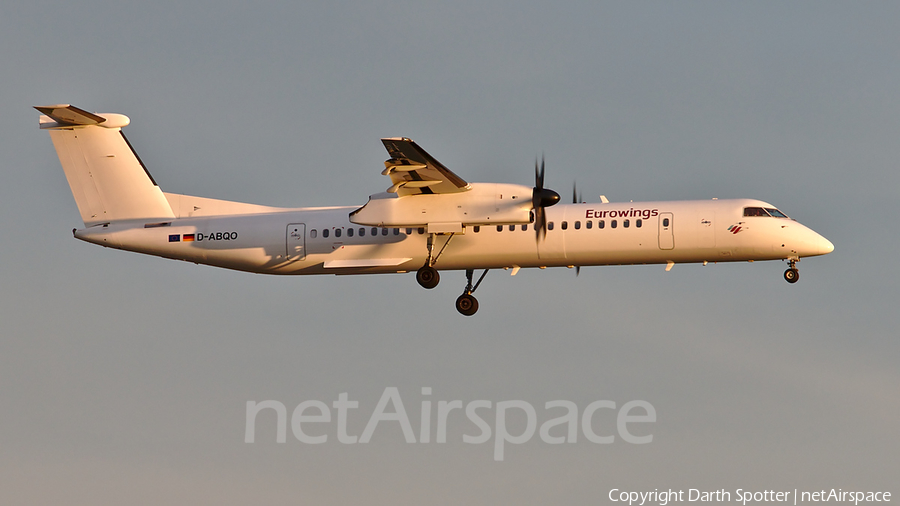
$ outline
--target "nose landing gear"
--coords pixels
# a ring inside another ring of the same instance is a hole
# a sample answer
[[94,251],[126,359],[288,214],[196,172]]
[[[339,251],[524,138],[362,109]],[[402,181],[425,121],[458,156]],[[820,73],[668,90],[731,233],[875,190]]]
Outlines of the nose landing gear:
[[799,272],[796,266],[797,259],[789,259],[789,267],[784,273],[784,278],[787,282],[792,284],[797,282],[799,279]]
[[486,275],[489,270],[486,268],[473,287],[472,282],[474,271],[473,269],[466,269],[467,284],[464,293],[457,298],[456,303],[456,307],[459,312],[466,316],[471,316],[475,314],[479,307],[477,299],[472,295]]

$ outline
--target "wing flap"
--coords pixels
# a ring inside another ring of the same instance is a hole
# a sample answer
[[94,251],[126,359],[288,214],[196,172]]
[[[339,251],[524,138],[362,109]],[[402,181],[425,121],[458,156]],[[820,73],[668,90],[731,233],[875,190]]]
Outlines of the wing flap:
[[456,193],[470,190],[468,183],[435,159],[409,138],[384,138],[382,141],[391,158],[385,162],[385,170],[381,173],[390,177],[393,185],[388,189],[389,194],[396,192],[399,196],[422,194]]
[[433,186],[438,186],[444,182],[442,181],[434,181],[412,180],[403,180],[396,183],[387,189],[387,193],[398,193],[401,189],[408,188],[429,188]]
[[382,171],[382,175],[387,176],[394,172],[400,171],[401,172],[407,172],[417,170],[422,170],[427,168],[427,165],[423,164],[417,164],[399,165],[392,163],[395,161],[392,159],[385,162],[386,167],[384,171]]

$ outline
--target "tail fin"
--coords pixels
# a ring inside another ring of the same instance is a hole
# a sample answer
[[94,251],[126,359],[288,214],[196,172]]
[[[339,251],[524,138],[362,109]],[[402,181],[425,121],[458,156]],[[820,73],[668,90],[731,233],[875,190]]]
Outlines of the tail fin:
[[48,129],[85,226],[130,219],[173,219],[174,214],[166,198],[120,130],[131,122],[126,116],[118,114],[93,114],[67,104],[34,107],[43,114],[40,118],[40,129]]

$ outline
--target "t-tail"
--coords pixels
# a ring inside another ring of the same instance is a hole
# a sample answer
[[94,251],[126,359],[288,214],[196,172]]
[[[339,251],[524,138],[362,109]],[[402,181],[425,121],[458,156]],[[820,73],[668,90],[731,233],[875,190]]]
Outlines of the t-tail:
[[86,227],[119,221],[150,219],[169,220],[175,217],[172,207],[123,134],[120,129],[130,123],[129,117],[119,114],[93,114],[67,104],[34,107],[43,114],[40,118],[40,128],[48,130],[82,218]]

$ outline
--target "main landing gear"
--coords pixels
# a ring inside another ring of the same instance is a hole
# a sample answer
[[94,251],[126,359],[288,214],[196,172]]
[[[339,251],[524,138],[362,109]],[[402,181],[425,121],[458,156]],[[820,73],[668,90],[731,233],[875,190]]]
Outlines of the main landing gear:
[[[471,316],[475,314],[479,307],[477,299],[472,295],[486,275],[489,269],[485,270],[474,285],[472,284],[474,272],[473,269],[466,269],[467,284],[463,294],[458,297],[456,301],[456,307],[459,312],[466,316]],[[436,287],[439,282],[440,278],[438,271],[429,265],[426,265],[417,270],[416,276],[417,282],[423,287],[429,289]]]
[[425,265],[416,271],[416,281],[423,287],[427,289],[431,289],[437,286],[440,280],[440,276],[437,270],[433,267],[429,265]]
[[789,267],[784,273],[784,278],[787,282],[792,284],[797,282],[799,279],[799,272],[796,266],[797,259],[789,259]]
[[466,316],[471,316],[475,314],[479,307],[477,299],[472,295],[484,278],[489,270],[486,268],[473,287],[472,282],[474,269],[466,269],[467,284],[464,293],[457,298],[456,303],[456,307],[459,312]]
[[[435,234],[429,234],[427,241],[427,247],[428,255],[424,265],[417,270],[416,275],[417,282],[423,287],[427,289],[433,289],[439,284],[440,276],[437,270],[433,266],[453,237],[454,233],[451,233],[437,255],[433,255]],[[475,314],[479,307],[477,299],[472,295],[485,277],[489,269],[485,269],[477,281],[473,286],[473,282],[474,269],[466,269],[467,283],[463,293],[456,299],[456,307],[459,312],[466,316],[471,316]]]
[[432,289],[438,285],[440,280],[440,276],[438,272],[433,266],[437,261],[444,249],[448,245],[454,234],[450,232],[449,236],[441,249],[436,256],[433,255],[434,245],[434,239],[436,234],[430,233],[427,239],[427,248],[428,254],[424,265],[417,270],[416,277],[417,282],[423,287],[427,289]]

